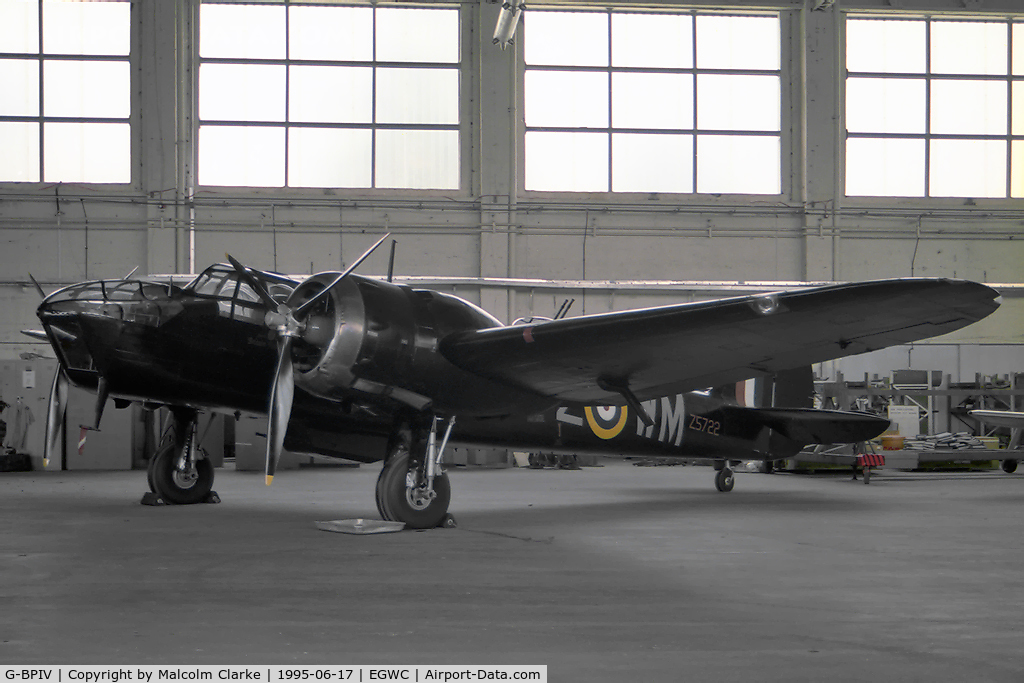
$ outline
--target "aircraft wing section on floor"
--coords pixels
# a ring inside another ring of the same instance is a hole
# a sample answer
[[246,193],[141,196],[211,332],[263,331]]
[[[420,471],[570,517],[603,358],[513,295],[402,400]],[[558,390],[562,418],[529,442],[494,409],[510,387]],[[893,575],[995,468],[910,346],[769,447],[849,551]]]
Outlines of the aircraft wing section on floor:
[[450,362],[469,371],[567,401],[623,405],[623,385],[639,400],[726,384],[769,373],[945,334],[984,318],[998,307],[998,292],[984,285],[964,280],[912,278],[832,285],[818,288],[570,318],[533,324],[456,333],[442,340],[441,351]]

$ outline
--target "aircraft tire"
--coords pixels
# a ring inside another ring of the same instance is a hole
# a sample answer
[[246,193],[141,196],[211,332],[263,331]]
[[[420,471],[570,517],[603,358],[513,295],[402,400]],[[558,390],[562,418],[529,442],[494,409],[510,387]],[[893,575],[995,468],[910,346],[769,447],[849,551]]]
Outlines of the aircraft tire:
[[[441,473],[434,477],[433,487],[436,495],[427,505],[419,505],[413,502],[410,495],[411,491],[407,484],[407,475],[409,471],[410,456],[407,450],[399,448],[385,464],[378,479],[376,493],[378,509],[385,520],[405,522],[407,528],[416,529],[436,528],[445,518],[450,501],[450,485],[447,473]],[[418,477],[419,468],[414,469]]]
[[157,493],[154,481],[154,475],[155,465],[159,451],[151,457],[147,466],[147,480],[150,492]]
[[715,481],[717,490],[721,492],[730,492],[734,487],[735,481],[733,472],[730,468],[726,467],[716,472]]
[[168,504],[193,504],[203,502],[212,489],[214,478],[214,468],[212,462],[207,458],[198,459],[195,464],[196,470],[195,477],[186,479],[174,468],[175,450],[172,446],[158,451],[151,466],[153,490]]
[[1013,459],[1007,459],[1002,461],[1001,466],[1002,470],[1006,473],[1010,474],[1015,472],[1018,465],[1018,461]]
[[383,493],[385,485],[385,478],[389,473],[388,466],[398,454],[403,453],[408,457],[412,437],[410,431],[403,426],[395,431],[390,438],[388,448],[388,455],[385,459],[384,464],[378,478],[375,489],[375,495],[376,505],[382,519],[389,521],[396,521],[386,506]]

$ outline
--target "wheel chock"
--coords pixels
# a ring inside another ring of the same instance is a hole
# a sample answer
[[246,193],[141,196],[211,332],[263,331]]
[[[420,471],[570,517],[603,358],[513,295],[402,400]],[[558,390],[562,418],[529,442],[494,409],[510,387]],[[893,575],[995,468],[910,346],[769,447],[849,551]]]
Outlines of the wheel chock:
[[438,528],[457,528],[457,523],[454,517],[450,514],[446,513],[442,518],[438,524]]
[[166,505],[166,503],[156,492],[145,492],[139,504],[151,506],[159,506]]
[[[160,506],[168,504],[160,495],[154,492],[145,492],[139,504],[151,506]],[[210,504],[217,504],[221,502],[219,495],[214,491],[210,491],[207,496],[200,502]]]

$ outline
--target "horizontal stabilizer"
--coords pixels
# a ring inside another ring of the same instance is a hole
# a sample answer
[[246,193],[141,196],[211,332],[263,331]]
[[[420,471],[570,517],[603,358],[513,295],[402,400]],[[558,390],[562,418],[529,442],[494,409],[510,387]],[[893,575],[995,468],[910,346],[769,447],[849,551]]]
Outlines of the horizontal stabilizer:
[[798,408],[751,408],[736,406],[724,406],[722,410],[730,420],[748,421],[770,428],[786,438],[804,445],[815,444],[854,443],[869,440],[883,433],[890,425],[890,420],[866,413]]

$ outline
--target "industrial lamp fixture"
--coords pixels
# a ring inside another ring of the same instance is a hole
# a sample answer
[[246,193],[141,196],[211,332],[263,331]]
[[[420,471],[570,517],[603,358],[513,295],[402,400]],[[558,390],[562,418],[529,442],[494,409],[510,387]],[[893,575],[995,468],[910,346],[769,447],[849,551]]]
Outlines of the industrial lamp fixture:
[[493,37],[493,43],[501,45],[502,51],[511,43],[522,12],[525,8],[525,3],[521,0],[505,0],[502,5],[499,13]]

